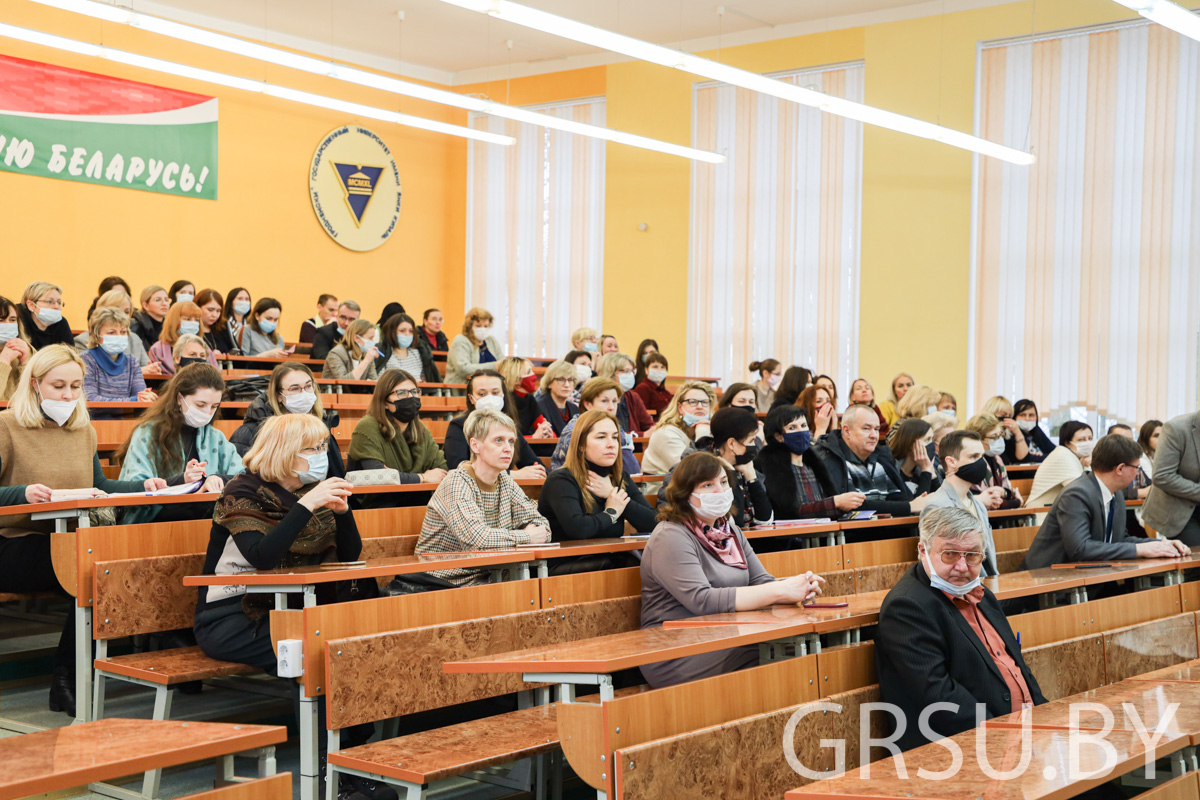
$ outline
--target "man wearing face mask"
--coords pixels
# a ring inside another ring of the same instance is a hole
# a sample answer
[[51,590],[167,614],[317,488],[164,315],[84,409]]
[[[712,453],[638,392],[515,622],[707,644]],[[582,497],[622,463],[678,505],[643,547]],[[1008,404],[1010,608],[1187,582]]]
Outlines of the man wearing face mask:
[[[903,576],[882,602],[875,642],[876,670],[883,700],[897,707],[901,716],[893,721],[901,749],[908,749],[969,730],[976,726],[977,705],[982,705],[986,719],[1047,702],[1025,661],[1006,617],[994,595],[980,583],[985,547],[976,518],[962,507],[934,509],[921,517],[917,563]],[[939,710],[927,716],[932,738],[920,730],[919,719],[929,704],[952,703],[956,710]]]
[[979,435],[970,431],[952,431],[943,438],[939,446],[939,456],[945,468],[946,478],[941,487],[929,496],[921,515],[922,519],[936,509],[949,508],[962,509],[971,514],[982,539],[985,557],[980,571],[985,577],[999,574],[992,531],[986,508],[978,496],[971,492],[971,488],[982,481],[990,475],[990,469],[983,457],[983,445]]

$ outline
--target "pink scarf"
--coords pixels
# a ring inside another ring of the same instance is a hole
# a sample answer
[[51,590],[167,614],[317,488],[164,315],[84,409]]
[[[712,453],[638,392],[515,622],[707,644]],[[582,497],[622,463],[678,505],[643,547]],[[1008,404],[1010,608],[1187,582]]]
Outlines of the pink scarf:
[[747,563],[735,536],[730,529],[726,519],[715,526],[704,525],[698,522],[689,522],[687,526],[700,542],[702,546],[726,565],[740,569],[748,569]]

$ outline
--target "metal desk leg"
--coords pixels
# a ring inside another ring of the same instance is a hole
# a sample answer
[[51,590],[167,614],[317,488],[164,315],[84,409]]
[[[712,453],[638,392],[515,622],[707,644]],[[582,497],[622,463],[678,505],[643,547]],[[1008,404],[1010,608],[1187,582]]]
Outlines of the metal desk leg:
[[317,605],[316,593],[316,589],[315,585],[305,585],[303,591],[303,605],[306,607],[312,607]]
[[318,729],[318,708],[316,703],[322,701],[321,697],[308,697],[302,685],[300,691],[300,778],[301,800],[321,800],[318,796],[319,784]]
[[[92,609],[88,607],[80,607],[77,597],[74,601],[75,627],[75,680],[76,714],[75,722],[79,723],[92,721],[92,673],[93,669],[92,648]],[[55,533],[68,533],[68,518],[55,518]],[[88,528],[90,524],[87,510],[82,510],[77,518],[77,528]]]

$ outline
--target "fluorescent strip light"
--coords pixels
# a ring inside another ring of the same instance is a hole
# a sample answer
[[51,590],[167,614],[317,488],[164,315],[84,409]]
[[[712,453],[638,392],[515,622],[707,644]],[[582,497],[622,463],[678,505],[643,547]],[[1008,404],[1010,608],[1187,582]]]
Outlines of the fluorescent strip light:
[[32,0],[41,4],[107,21],[136,27],[168,37],[282,66],[363,86],[497,117],[710,163],[723,163],[726,159],[720,154],[553,116],[398,79],[252,42],[239,38],[92,0]]
[[1200,16],[1169,0],[1117,0],[1115,1],[1135,11],[1145,18],[1195,40],[1200,41]]
[[335,110],[410,127],[502,145],[512,145],[516,140],[512,137],[431,120],[370,106],[354,103],[248,79],[70,39],[30,29],[0,23],[0,35],[44,46],[113,61],[144,69],[267,95],[330,110]]
[[502,20],[635,58],[826,111],[847,118],[947,144],[1020,165],[1031,165],[1037,159],[1031,154],[952,129],[867,105],[846,100],[690,54],[596,27],[506,0],[441,0],[447,3],[495,17]]

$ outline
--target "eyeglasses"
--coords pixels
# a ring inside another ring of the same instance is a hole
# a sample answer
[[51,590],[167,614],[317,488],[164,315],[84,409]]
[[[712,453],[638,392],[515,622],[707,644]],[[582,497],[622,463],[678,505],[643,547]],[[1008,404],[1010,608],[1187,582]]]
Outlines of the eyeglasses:
[[44,299],[35,300],[36,305],[43,308],[61,308],[65,305],[62,300]]
[[710,407],[710,401],[706,399],[686,399],[680,401],[680,406],[687,406],[693,408],[699,408],[706,409]]
[[389,400],[392,401],[416,397],[420,397],[420,389],[415,389],[413,390],[396,390],[389,396]]
[[984,553],[977,551],[942,550],[937,554],[944,565],[954,565],[961,558],[965,559],[966,563],[970,566],[977,566],[981,564],[984,558]]
[[560,383],[566,386],[575,386],[577,382],[576,378],[570,377],[560,377],[555,379],[551,382]]
[[299,452],[303,455],[314,455],[327,452],[328,448],[328,442],[324,442],[317,446],[308,448],[302,448]]
[[281,394],[285,396],[297,395],[306,392],[314,392],[314,382],[310,381],[301,386],[299,385],[281,388]]

